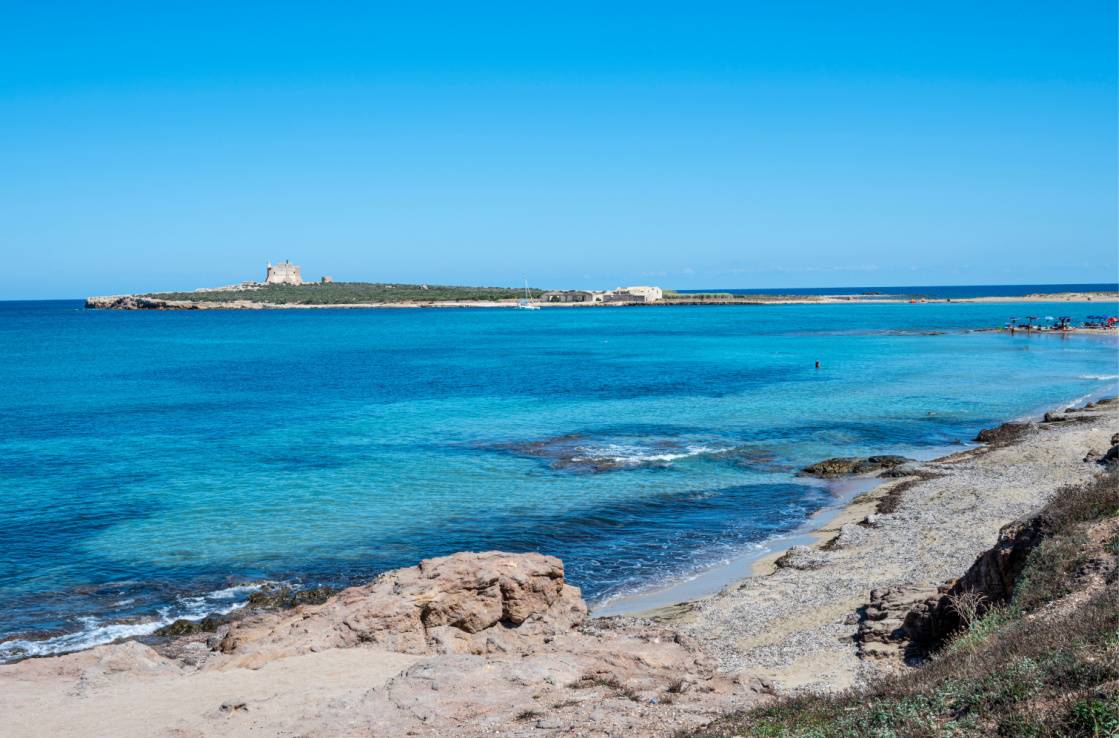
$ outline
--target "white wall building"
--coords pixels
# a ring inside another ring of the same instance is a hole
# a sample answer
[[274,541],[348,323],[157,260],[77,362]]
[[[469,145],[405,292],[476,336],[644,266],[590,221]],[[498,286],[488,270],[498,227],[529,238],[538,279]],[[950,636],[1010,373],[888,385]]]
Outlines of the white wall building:
[[663,290],[655,286],[629,286],[631,287],[620,288],[615,292],[623,292],[640,299],[647,303],[660,301],[663,297]]

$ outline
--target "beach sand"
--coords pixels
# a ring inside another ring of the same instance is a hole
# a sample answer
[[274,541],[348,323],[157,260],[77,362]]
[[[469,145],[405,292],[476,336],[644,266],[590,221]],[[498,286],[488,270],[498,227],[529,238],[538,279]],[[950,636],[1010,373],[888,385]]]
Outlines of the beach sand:
[[1100,466],[1083,460],[1089,450],[1105,451],[1119,426],[1119,403],[1106,401],[1034,426],[1013,442],[975,448],[919,464],[921,475],[886,480],[833,513],[797,547],[749,562],[754,573],[708,597],[656,609],[640,617],[593,618],[568,634],[471,655],[435,648],[425,653],[401,653],[369,645],[311,651],[292,648],[294,633],[304,640],[315,634],[315,607],[260,616],[271,633],[249,657],[231,658],[200,641],[161,654],[136,641],[0,667],[0,733],[20,736],[91,735],[137,736],[270,735],[665,735],[702,724],[728,710],[759,703],[774,693],[841,689],[898,664],[858,650],[858,612],[876,588],[903,586],[926,592],[964,572],[977,555],[994,544],[1002,525],[1035,512],[1062,487],[1100,474]]

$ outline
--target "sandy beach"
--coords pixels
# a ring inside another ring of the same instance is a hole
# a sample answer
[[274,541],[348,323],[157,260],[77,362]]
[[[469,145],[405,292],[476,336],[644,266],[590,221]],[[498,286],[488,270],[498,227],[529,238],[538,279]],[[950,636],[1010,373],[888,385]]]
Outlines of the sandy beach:
[[1051,414],[1042,422],[1011,429],[994,443],[911,465],[829,514],[803,544],[750,561],[754,573],[698,601],[676,603],[633,617],[588,618],[578,590],[563,582],[559,560],[528,554],[459,555],[384,575],[369,585],[344,591],[324,604],[254,615],[219,630],[150,646],[133,641],[0,667],[0,705],[8,735],[32,736],[79,733],[116,736],[301,735],[621,735],[664,735],[703,724],[721,713],[802,689],[841,690],[885,669],[903,668],[888,647],[858,642],[859,612],[876,589],[901,588],[919,599],[962,572],[994,542],[1002,525],[1036,511],[1062,486],[1089,480],[1100,467],[1083,459],[1090,450],[1105,451],[1119,426],[1119,402],[1103,401],[1090,407]]

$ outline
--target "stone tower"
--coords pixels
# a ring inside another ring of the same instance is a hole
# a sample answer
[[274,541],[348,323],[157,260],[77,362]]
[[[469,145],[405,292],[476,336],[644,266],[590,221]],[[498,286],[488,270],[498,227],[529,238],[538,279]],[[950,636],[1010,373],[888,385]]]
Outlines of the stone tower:
[[285,262],[274,265],[269,262],[267,266],[265,283],[270,284],[281,284],[300,285],[304,282],[301,277],[301,267],[291,264],[289,260],[285,260]]

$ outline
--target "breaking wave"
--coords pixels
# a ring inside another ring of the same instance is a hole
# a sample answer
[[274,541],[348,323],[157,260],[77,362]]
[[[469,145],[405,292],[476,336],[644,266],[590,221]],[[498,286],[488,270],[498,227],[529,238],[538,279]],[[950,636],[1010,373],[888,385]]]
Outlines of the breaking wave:
[[115,622],[92,616],[78,618],[79,630],[45,639],[14,639],[0,642],[0,662],[67,653],[110,643],[122,639],[153,634],[157,630],[178,620],[200,620],[209,615],[225,615],[242,608],[247,604],[247,596],[269,583],[263,582],[223,588],[199,595],[179,597],[173,605],[157,609],[157,618],[134,622]]
[[728,440],[707,438],[669,438],[618,436],[609,435],[594,437],[582,434],[569,434],[539,440],[497,445],[492,448],[519,456],[548,461],[552,469],[596,473],[642,468],[667,468],[680,461],[704,457],[728,462],[741,467],[779,469],[774,453],[753,445],[736,445]]
[[580,452],[570,457],[569,462],[574,465],[586,464],[598,467],[628,467],[665,464],[687,458],[720,451],[721,449],[705,446],[686,446],[677,451],[657,450],[636,445],[618,444],[607,444],[600,446],[576,447]]

